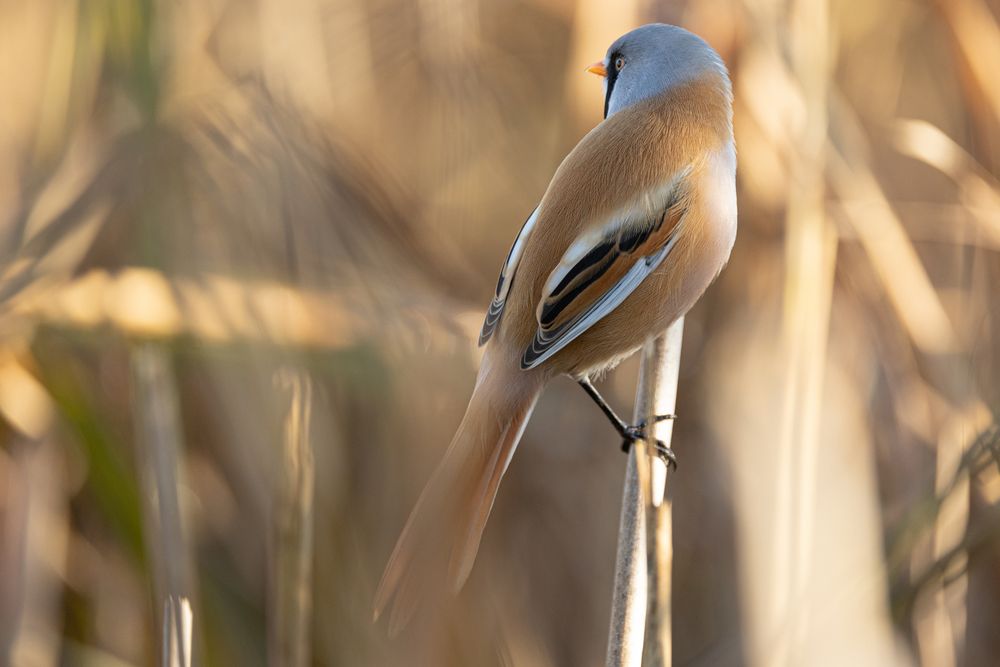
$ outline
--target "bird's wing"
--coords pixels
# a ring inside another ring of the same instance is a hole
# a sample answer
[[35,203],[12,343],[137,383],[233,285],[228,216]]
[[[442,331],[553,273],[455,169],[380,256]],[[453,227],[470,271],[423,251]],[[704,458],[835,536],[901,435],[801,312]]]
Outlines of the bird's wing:
[[668,185],[642,197],[640,201],[588,231],[570,246],[546,281],[536,313],[538,325],[534,339],[522,356],[521,369],[529,369],[538,366],[571,342],[622,303],[648,275],[657,269],[668,255],[683,231],[683,218],[687,207],[686,180],[690,170],[685,169],[676,175]]
[[538,207],[536,207],[529,216],[522,227],[511,248],[501,270],[495,292],[486,315],[479,339],[479,346],[484,345],[490,338],[498,325],[504,309],[509,291],[513,282],[518,265],[528,239],[538,218]]

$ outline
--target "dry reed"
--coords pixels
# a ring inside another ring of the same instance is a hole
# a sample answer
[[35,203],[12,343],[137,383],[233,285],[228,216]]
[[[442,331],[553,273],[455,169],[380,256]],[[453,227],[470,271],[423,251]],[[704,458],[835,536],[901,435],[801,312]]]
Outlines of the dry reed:
[[[0,93],[16,102],[0,110],[0,479],[0,529],[0,663],[156,662],[160,653],[165,607],[158,562],[183,550],[196,590],[178,591],[190,601],[194,654],[209,664],[262,664],[278,642],[266,628],[276,613],[268,580],[286,457],[288,402],[272,381],[280,367],[300,369],[312,385],[313,532],[292,535],[286,561],[300,564],[289,592],[309,582],[312,622],[299,615],[287,637],[316,664],[493,664],[507,657],[520,667],[591,663],[605,651],[621,462],[599,419],[568,383],[554,383],[540,403],[505,482],[467,592],[427,619],[427,632],[390,644],[367,621],[371,590],[396,528],[460,418],[478,359],[468,340],[511,238],[566,152],[601,118],[601,86],[582,70],[633,23],[663,19],[699,32],[721,52],[734,77],[741,231],[728,268],[686,319],[683,440],[682,474],[673,476],[672,658],[677,664],[984,664],[999,653],[1000,472],[995,453],[1000,384],[1000,178],[1000,88],[989,67],[1000,44],[995,1],[943,0],[930,4],[746,0],[608,5],[589,0],[523,2],[350,0],[92,3],[39,0],[0,8]],[[184,531],[160,548],[160,512],[137,510],[158,483],[141,472],[163,433],[176,444],[176,502]],[[168,372],[166,394],[138,381],[139,362],[150,350]],[[631,395],[636,364],[629,361],[605,385],[614,402]]]

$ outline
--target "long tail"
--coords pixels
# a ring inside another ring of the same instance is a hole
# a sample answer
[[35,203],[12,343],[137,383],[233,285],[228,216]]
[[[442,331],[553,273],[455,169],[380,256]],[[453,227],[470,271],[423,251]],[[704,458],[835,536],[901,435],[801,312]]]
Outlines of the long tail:
[[541,376],[536,373],[490,368],[489,359],[485,359],[465,415],[445,455],[418,500],[395,546],[375,595],[374,616],[376,621],[392,599],[389,634],[396,634],[411,618],[428,585],[445,575],[451,591],[457,592],[469,576],[500,482],[519,441],[542,386]]

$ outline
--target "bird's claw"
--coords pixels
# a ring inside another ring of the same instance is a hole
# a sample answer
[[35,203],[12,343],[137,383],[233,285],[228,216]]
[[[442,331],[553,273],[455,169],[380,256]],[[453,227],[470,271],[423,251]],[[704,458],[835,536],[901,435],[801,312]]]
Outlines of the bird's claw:
[[[623,442],[621,447],[622,451],[628,453],[636,440],[646,440],[645,428],[646,424],[645,419],[637,425],[627,426],[623,434]],[[651,440],[651,445],[659,458],[663,460],[668,467],[676,471],[678,466],[676,456],[672,449],[660,440]],[[655,415],[653,422],[657,422],[676,418],[676,415]]]
[[660,440],[655,440],[653,444],[655,450],[659,458],[664,461],[668,468],[672,468],[675,472],[678,467],[677,459],[675,454],[672,449]]
[[[662,415],[654,415],[652,420],[654,424],[664,421],[677,419],[677,414],[664,414]],[[647,420],[641,419],[636,426],[629,428],[637,429],[640,434],[639,437],[643,437],[642,433],[647,424]]]
[[673,420],[677,419],[677,414],[672,414],[654,415],[653,420],[654,423],[658,423],[662,421]]

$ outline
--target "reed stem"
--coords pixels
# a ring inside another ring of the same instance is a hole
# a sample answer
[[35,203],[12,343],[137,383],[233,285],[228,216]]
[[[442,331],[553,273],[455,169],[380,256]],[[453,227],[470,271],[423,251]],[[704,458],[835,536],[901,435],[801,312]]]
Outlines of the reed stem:
[[137,437],[143,460],[143,480],[144,490],[148,548],[155,573],[154,598],[163,602],[161,659],[167,667],[189,667],[192,663],[192,557],[185,533],[179,495],[182,446],[182,438],[176,385],[167,352],[158,343],[144,342],[137,346],[132,355],[133,384]]
[[310,436],[312,413],[312,382],[307,371],[286,366],[276,375],[277,384],[289,393],[290,399],[284,427],[281,473],[276,482],[276,515],[274,519],[274,551],[271,615],[269,626],[271,662],[289,667],[304,667],[311,664],[312,564],[314,537],[314,504],[315,472],[313,444]]
[[[632,450],[627,466],[620,523],[611,624],[606,665],[610,667],[628,667],[643,666],[670,667],[672,646],[671,625],[672,503],[667,493],[668,468],[647,443],[639,441]],[[634,419],[653,423],[653,415],[672,414],[675,410],[683,329],[683,317],[672,325],[666,333],[649,342],[643,349],[634,415]],[[669,447],[672,439],[673,421],[662,421],[651,427],[649,434]]]

